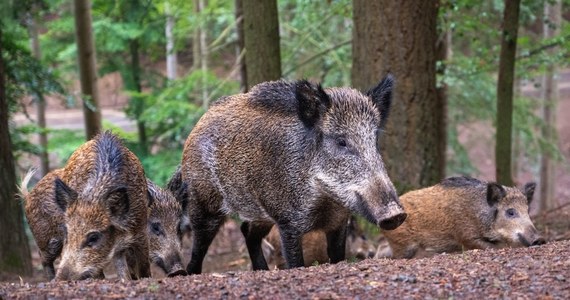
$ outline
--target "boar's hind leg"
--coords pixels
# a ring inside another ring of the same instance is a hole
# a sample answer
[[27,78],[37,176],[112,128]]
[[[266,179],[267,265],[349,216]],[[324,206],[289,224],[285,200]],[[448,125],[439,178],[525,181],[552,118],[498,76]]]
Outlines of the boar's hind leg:
[[342,222],[342,224],[339,228],[329,232],[328,231],[326,235],[327,239],[327,253],[329,257],[331,263],[337,263],[345,259],[345,253],[346,249],[345,247],[346,243],[347,229],[347,222]]
[[251,222],[243,222],[241,226],[241,231],[245,237],[246,243],[247,248],[249,253],[252,264],[253,270],[268,270],[268,266],[266,261],[263,255],[261,244],[262,244],[262,240],[269,232],[274,224],[269,223]]
[[203,261],[208,249],[219,229],[225,220],[225,216],[218,214],[216,215],[205,213],[203,214],[193,214],[191,218],[193,238],[191,257],[191,259],[187,266],[187,274],[201,274]]
[[283,256],[284,256],[287,263],[287,268],[293,268],[304,267],[304,263],[302,247],[302,237],[303,233],[299,232],[296,227],[291,224],[277,224],[281,235]]

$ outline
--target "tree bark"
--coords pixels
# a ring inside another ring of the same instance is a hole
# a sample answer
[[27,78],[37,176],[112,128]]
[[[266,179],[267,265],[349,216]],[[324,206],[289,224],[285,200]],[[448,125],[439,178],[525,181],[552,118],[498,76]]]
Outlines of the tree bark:
[[98,105],[99,101],[99,95],[97,87],[97,73],[96,56],[92,28],[91,5],[91,1],[87,0],[74,0],[74,14],[78,54],[81,87],[86,135],[88,141],[101,131],[101,113]]
[[390,177],[400,193],[413,189],[434,184],[442,179],[445,163],[444,106],[436,91],[436,48],[437,32],[436,28],[438,7],[437,2],[417,0],[411,1],[395,1],[383,0],[379,1],[353,0],[353,14],[354,18],[352,83],[354,87],[363,90],[370,88],[389,72],[393,74],[396,79],[393,103],[386,129],[380,142],[383,156]]
[[511,171],[512,159],[512,124],[515,57],[516,53],[520,4],[520,0],[505,0],[505,4],[501,42],[501,47],[497,88],[497,126],[495,155],[496,169],[496,181],[501,184],[509,186],[513,186],[513,180]]
[[[543,77],[543,106],[542,113],[545,125],[543,128],[542,133],[544,140],[551,142],[555,141],[556,114],[559,96],[558,91],[557,68],[555,64],[549,64]],[[555,167],[552,160],[551,155],[548,151],[543,151],[541,156],[540,175],[540,192],[539,213],[558,206],[555,197]],[[544,15],[543,35],[544,39],[548,39],[558,35],[560,33],[561,19],[561,1],[557,0],[552,4],[545,2]]]
[[244,30],[244,41],[246,50],[245,57],[247,68],[247,80],[248,88],[265,81],[278,80],[281,76],[281,64],[280,47],[279,26],[277,4],[277,0],[243,0]]
[[166,47],[166,64],[167,78],[170,80],[175,80],[177,77],[177,54],[174,47],[175,41],[173,33],[175,22],[175,18],[171,10],[169,3],[165,3],[166,7],[165,6],[166,18],[165,35],[167,40]]
[[247,70],[246,66],[244,53],[245,47],[244,33],[243,8],[243,0],[235,0],[235,10],[236,26],[238,43],[237,46],[237,55],[238,63],[240,70],[240,91],[244,93],[248,92],[247,75]]
[[[37,124],[40,130],[38,135],[40,148],[41,147],[39,155],[40,161],[40,171],[43,178],[49,171],[49,157],[47,149],[48,145],[46,121],[45,115],[46,103],[43,93],[40,91],[35,91],[35,95],[34,95],[36,107]],[[37,20],[37,14],[36,9],[32,9],[28,24],[28,30],[30,35],[32,54],[38,61],[41,60],[41,51],[39,41],[39,36]]]
[[0,271],[26,276],[32,275],[31,255],[27,237],[26,237],[24,228],[22,208],[19,201],[15,197],[17,190],[14,160],[9,129],[8,100],[6,96],[6,74],[2,57],[3,43],[2,27],[0,25]]
[[[139,41],[136,39],[130,41],[131,69],[132,78],[133,82],[133,89],[138,93],[142,93],[142,86],[140,74],[141,72],[139,54]],[[139,145],[142,155],[144,156],[148,154],[148,145],[145,122],[140,120],[140,117],[144,109],[144,104],[140,98],[135,97],[130,100],[135,101],[134,105],[135,109],[135,116],[137,125],[137,129],[139,141]]]

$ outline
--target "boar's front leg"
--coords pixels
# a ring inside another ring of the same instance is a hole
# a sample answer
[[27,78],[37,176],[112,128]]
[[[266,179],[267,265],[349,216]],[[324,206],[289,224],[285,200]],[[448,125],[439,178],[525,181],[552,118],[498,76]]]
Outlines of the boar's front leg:
[[62,239],[55,238],[51,238],[48,244],[46,251],[40,251],[41,256],[42,260],[42,265],[44,269],[49,280],[55,279],[55,273],[54,262],[61,254],[63,246],[63,242]]
[[127,280],[131,280],[131,274],[127,263],[126,252],[129,250],[123,250],[125,251],[121,251],[114,256],[113,260],[116,270],[117,274],[120,279]]
[[283,256],[284,256],[287,263],[287,268],[293,268],[304,267],[304,262],[302,246],[302,237],[303,233],[290,224],[277,224],[281,235]]
[[332,231],[326,233],[327,241],[327,253],[329,257],[331,263],[337,263],[345,259],[346,244],[347,228],[347,221],[344,221],[338,228]]
[[247,247],[250,257],[252,264],[253,270],[267,270],[269,269],[266,261],[263,255],[261,244],[262,244],[262,239],[268,234],[271,229],[273,225],[272,223],[254,222],[243,222],[240,229],[245,238]]
[[[148,255],[149,252],[148,247],[148,243],[141,242],[141,243],[134,245],[127,253],[126,257],[129,270],[131,274],[131,278],[134,279],[146,278],[151,276],[150,269],[150,263]],[[142,241],[146,241],[142,236],[139,240]]]

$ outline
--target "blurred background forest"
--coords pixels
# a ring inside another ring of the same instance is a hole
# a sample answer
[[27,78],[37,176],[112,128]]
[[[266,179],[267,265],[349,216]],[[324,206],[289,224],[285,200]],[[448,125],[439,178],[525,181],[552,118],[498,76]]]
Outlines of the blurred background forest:
[[[283,78],[292,80],[305,78],[322,83],[323,87],[350,86],[366,91],[388,72],[395,74],[396,84],[392,113],[382,143],[383,155],[391,177],[400,192],[433,184],[446,176],[462,174],[519,186],[530,180],[540,182],[532,213],[539,214],[564,206],[570,200],[570,120],[564,116],[570,112],[570,0],[486,0],[394,1],[336,0],[320,1],[298,0],[259,1],[241,0],[128,0],[124,1],[4,0],[0,5],[0,116],[2,167],[0,210],[12,221],[13,227],[3,226],[0,249],[18,239],[5,232],[18,232],[22,222],[14,196],[19,179],[32,167],[40,168],[35,182],[48,171],[62,166],[73,151],[99,130],[110,129],[121,136],[142,161],[148,177],[163,186],[180,162],[183,143],[194,125],[207,108],[221,96],[244,92],[256,83]],[[0,253],[3,257],[11,251],[6,246]],[[2,263],[0,270],[13,268]]]

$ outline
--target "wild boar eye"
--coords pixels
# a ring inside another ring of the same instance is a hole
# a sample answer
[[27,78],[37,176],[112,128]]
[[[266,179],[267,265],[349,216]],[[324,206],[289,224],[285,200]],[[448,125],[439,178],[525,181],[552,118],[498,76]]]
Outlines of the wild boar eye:
[[518,216],[518,215],[515,209],[511,208],[506,210],[506,216],[510,218],[514,218]]
[[87,235],[84,245],[86,247],[94,247],[101,239],[102,238],[102,234],[99,232],[92,232]]
[[162,231],[161,228],[161,224],[158,222],[155,222],[151,223],[151,228],[152,232],[156,235],[161,235]]
[[340,137],[336,139],[336,142],[339,147],[346,147],[347,145],[347,143],[345,139],[341,137]]

